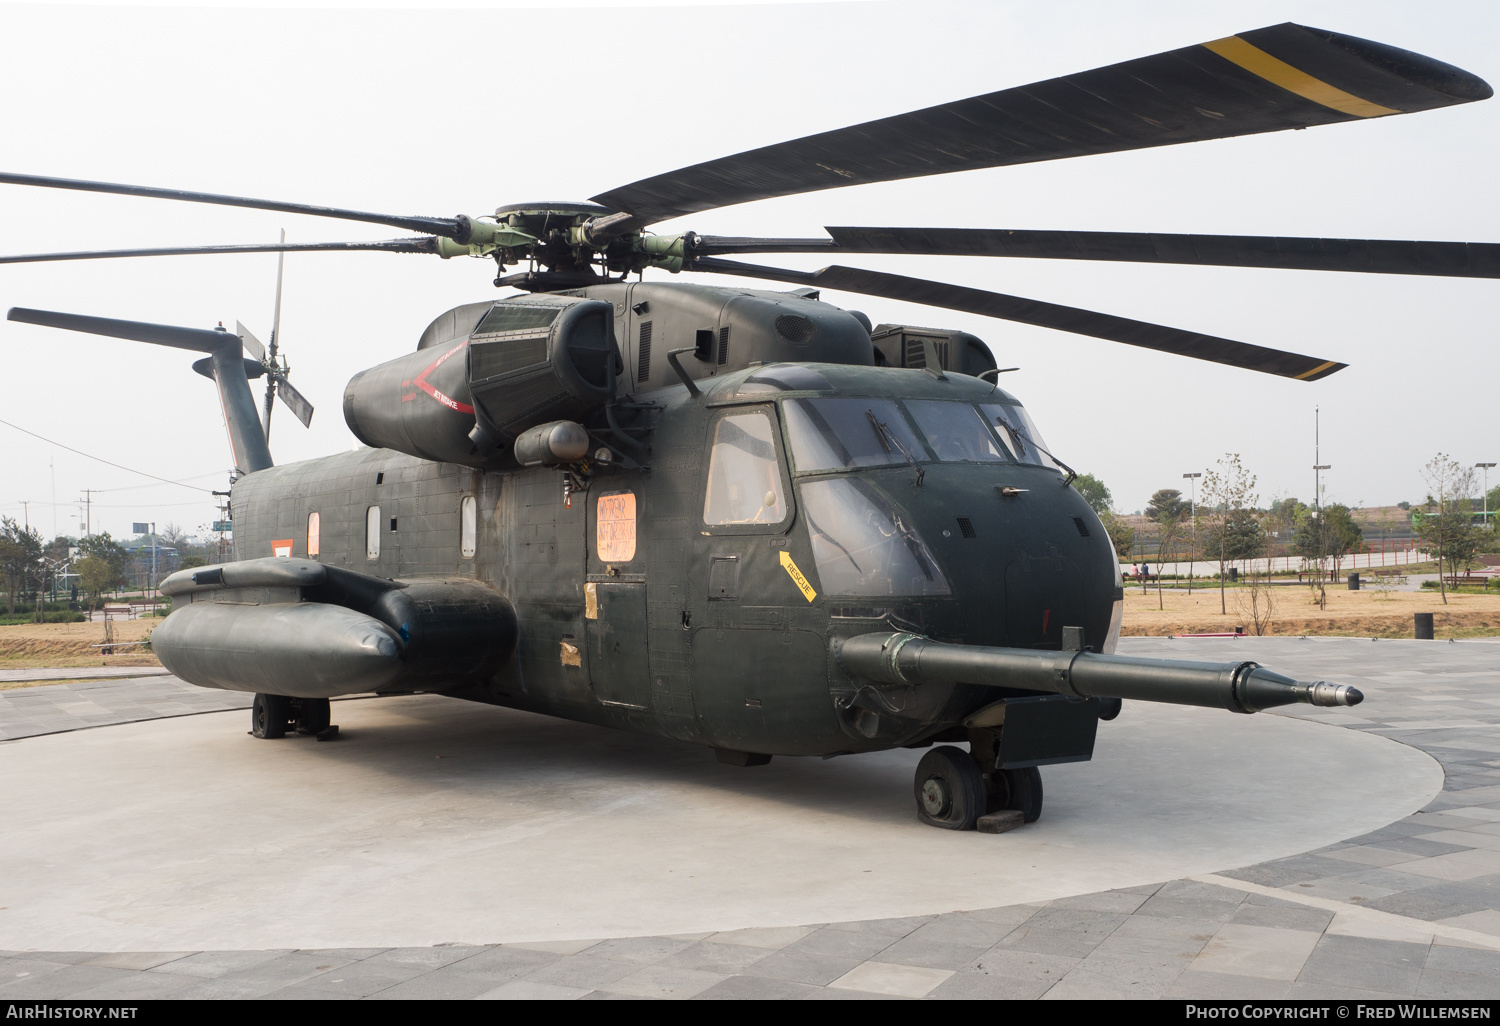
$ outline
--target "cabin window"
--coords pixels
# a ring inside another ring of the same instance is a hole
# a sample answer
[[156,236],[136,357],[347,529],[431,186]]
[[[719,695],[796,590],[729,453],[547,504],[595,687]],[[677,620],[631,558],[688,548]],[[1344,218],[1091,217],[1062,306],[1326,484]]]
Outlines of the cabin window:
[[466,496],[461,499],[460,518],[460,538],[461,558],[471,559],[475,556],[476,550],[477,516],[477,502],[474,496]]
[[320,515],[317,511],[308,514],[307,529],[307,552],[310,557],[319,555],[320,549]]
[[904,464],[907,460],[922,461],[930,458],[896,404],[888,400],[848,398],[790,399],[783,404],[794,463],[799,472]]
[[715,424],[708,474],[708,486],[704,510],[704,522],[709,525],[778,524],[787,516],[787,505],[775,447],[773,422],[766,412],[758,410],[724,416]]
[[366,535],[367,559],[376,560],[380,557],[381,511],[379,506],[372,506],[367,509]]
[[1004,460],[1000,446],[974,407],[966,403],[946,401],[909,401],[906,406],[938,460],[949,462],[995,462]]
[[856,476],[821,479],[802,483],[799,490],[821,588],[828,595],[873,596],[917,596],[948,595],[951,591],[942,570],[904,512],[862,478]]
[[980,409],[1010,453],[1021,462],[1057,469],[1057,465],[1046,452],[1047,446],[1025,409],[1015,404],[980,404]]

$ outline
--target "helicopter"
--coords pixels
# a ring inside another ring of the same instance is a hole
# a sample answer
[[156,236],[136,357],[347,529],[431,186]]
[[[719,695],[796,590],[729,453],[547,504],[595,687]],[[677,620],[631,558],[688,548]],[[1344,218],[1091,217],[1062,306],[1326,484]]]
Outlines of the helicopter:
[[[231,498],[235,560],[176,573],[161,585],[177,607],[153,633],[153,651],[185,682],[253,693],[252,733],[332,735],[330,697],[433,693],[695,742],[731,765],[760,766],[776,756],[842,756],[902,747],[926,749],[912,781],[917,818],[936,827],[1004,832],[1041,816],[1041,766],[1090,759],[1098,729],[1132,699],[1252,712],[1296,702],[1347,707],[1363,700],[1356,687],[1284,677],[1256,664],[1140,659],[1115,654],[1124,601],[1118,562],[1105,530],[1019,399],[999,386],[1002,371],[984,341],[966,332],[880,322],[822,300],[827,289],[1043,326],[1311,383],[1340,371],[1344,363],[1022,297],[836,264],[812,273],[731,259],[761,253],[965,255],[1500,277],[1500,248],[1488,244],[918,227],[830,227],[821,239],[652,234],[650,225],[739,203],[862,184],[1393,116],[1489,98],[1492,89],[1472,74],[1420,55],[1334,32],[1284,24],[728,156],[634,182],[578,202],[513,203],[488,216],[403,216],[190,191],[5,173],[1,183],[254,208],[384,225],[419,234],[395,240],[113,250],[0,257],[0,263],[244,252],[377,251],[493,260],[496,284],[518,294],[458,306],[434,318],[411,352],[355,374],[344,389],[344,420],[366,449],[276,467],[247,381],[257,368],[275,374],[248,335],[14,307],[10,320],[196,350],[219,389],[236,469]],[[645,271],[731,275],[795,286],[790,292],[644,280]]]

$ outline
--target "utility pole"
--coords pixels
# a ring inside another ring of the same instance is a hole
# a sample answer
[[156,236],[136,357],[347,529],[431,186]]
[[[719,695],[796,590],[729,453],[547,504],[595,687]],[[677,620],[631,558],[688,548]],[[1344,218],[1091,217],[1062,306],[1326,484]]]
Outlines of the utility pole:
[[1203,475],[1199,473],[1186,473],[1182,475],[1184,479],[1190,480],[1190,491],[1191,497],[1190,502],[1193,544],[1189,564],[1190,574],[1188,594],[1192,594],[1193,574],[1194,568],[1193,563],[1197,554],[1196,527],[1196,480]]
[[91,536],[91,489],[84,489],[85,495],[83,501],[85,508],[85,537]]
[[1491,462],[1481,462],[1475,464],[1475,468],[1481,468],[1484,476],[1483,511],[1482,520],[1486,527],[1488,526],[1488,508],[1487,501],[1488,497],[1487,478],[1487,473],[1488,469],[1495,467],[1497,463]]
[[26,532],[29,534],[29,501],[25,500],[20,500],[20,502],[23,506],[23,518]]
[[1320,410],[1315,406],[1315,463],[1313,468],[1315,472],[1314,518],[1317,523],[1317,541],[1319,581],[1323,581],[1325,568],[1324,551],[1326,547],[1326,538],[1321,513],[1321,471],[1331,469],[1331,465],[1320,464]]

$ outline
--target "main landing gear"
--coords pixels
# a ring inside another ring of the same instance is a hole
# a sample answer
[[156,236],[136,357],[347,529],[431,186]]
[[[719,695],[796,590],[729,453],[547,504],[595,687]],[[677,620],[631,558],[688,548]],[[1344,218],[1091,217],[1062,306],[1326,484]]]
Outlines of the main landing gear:
[[329,699],[311,699],[256,693],[252,707],[252,736],[263,739],[276,739],[284,737],[289,731],[314,736],[320,741],[328,740],[337,735],[338,727],[330,725],[331,708]]
[[914,790],[919,820],[930,825],[953,830],[980,829],[987,832],[1000,833],[1037,820],[1041,813],[1043,793],[1039,771],[1034,767],[986,770],[970,753],[950,744],[929,750],[919,762],[914,779]]

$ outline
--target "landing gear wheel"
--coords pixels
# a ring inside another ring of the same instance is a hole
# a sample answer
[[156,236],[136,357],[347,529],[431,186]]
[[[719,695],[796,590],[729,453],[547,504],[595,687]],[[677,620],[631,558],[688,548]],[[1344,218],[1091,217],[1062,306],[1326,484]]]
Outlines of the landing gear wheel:
[[1043,788],[1039,771],[1035,766],[1017,769],[996,770],[989,779],[989,811],[1009,809],[1022,812],[1025,824],[1039,820],[1043,802]]
[[951,746],[942,746],[928,751],[918,764],[914,779],[914,790],[919,820],[930,825],[953,830],[973,830],[978,816],[985,811],[986,792],[982,774],[975,762],[964,750]]
[[276,739],[284,737],[292,719],[291,699],[285,696],[262,694],[256,694],[252,707],[252,735],[257,738],[268,739]]
[[330,701],[326,699],[301,699],[296,712],[296,728],[298,733],[315,735],[328,728],[331,721]]

